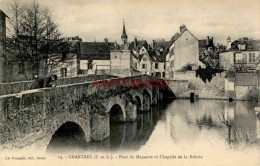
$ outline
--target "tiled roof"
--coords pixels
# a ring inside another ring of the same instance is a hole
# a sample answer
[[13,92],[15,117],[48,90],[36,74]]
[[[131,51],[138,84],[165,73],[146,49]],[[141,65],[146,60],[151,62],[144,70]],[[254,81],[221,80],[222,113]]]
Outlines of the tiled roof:
[[[143,47],[143,46],[147,49],[148,48],[148,44],[146,40],[141,40],[143,41],[138,40],[137,43],[136,49],[137,48],[138,49],[139,47],[139,49]],[[130,51],[131,50],[135,48],[135,41],[132,41],[129,46]]]
[[110,58],[110,49],[111,51],[114,47],[114,43],[112,42],[104,43],[106,42],[81,42],[80,45],[80,59],[84,59],[101,60],[109,60]]
[[171,41],[166,41],[164,42],[155,42],[154,49],[157,50],[161,49],[161,47],[164,47],[166,49],[170,47],[173,42]]
[[260,40],[250,40],[247,38],[241,38],[231,43],[231,47],[230,51],[234,51],[239,50],[238,45],[239,44],[245,44],[246,46],[245,50],[242,51],[259,51],[260,49]]
[[235,86],[253,86],[257,85],[257,73],[236,73],[235,76]]
[[161,54],[159,55],[155,52],[157,51],[148,51],[149,56],[151,60],[151,61],[158,62],[165,62],[166,60],[166,54]]
[[199,48],[206,48],[207,44],[207,40],[205,39],[201,40],[199,40]]

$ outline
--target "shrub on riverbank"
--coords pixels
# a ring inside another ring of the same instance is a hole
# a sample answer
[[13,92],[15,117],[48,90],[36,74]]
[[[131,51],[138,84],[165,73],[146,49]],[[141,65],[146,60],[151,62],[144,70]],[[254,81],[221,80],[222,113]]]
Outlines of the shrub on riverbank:
[[254,101],[258,101],[258,91],[257,90],[253,90],[249,92],[248,92],[245,97],[245,100]]

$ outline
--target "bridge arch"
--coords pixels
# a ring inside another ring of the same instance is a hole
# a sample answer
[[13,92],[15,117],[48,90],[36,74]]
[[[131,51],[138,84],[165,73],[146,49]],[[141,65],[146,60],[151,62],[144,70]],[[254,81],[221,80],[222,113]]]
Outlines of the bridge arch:
[[136,102],[137,110],[139,111],[143,111],[143,95],[140,91],[136,90],[132,90],[130,93],[135,101]]
[[84,131],[80,125],[76,123],[71,121],[66,121],[68,122],[63,123],[55,132],[52,136],[52,137],[46,149],[47,152],[55,152],[64,151],[64,149],[80,148],[86,146],[87,143]]
[[[53,140],[52,141],[53,138],[56,139],[55,136],[56,135],[60,133],[60,131],[67,129],[68,129],[70,125],[72,128],[76,129],[77,133],[74,134],[80,134],[82,139],[79,141],[82,143],[86,141],[87,142],[89,142],[91,138],[90,127],[90,120],[88,115],[83,116],[85,117],[80,117],[76,114],[68,113],[64,114],[61,114],[63,115],[53,117],[52,123],[50,125],[46,124],[46,135],[43,141],[44,141],[45,146],[41,147],[44,148],[42,149],[46,151],[49,146],[49,144],[51,144]],[[70,134],[68,131],[67,134]]]
[[110,109],[109,114],[110,118],[110,122],[121,122],[125,121],[125,117],[122,107],[118,104],[114,104]]
[[[111,111],[113,111],[112,114],[113,115],[117,114],[115,112],[115,111],[118,112],[117,116],[119,119],[117,120],[124,121],[126,120],[126,109],[125,111],[126,105],[126,101],[124,101],[122,97],[118,95],[119,96],[115,96],[108,98],[110,99],[103,103],[103,104],[106,109],[106,112],[110,114],[111,116]],[[118,115],[123,115],[121,116]]]

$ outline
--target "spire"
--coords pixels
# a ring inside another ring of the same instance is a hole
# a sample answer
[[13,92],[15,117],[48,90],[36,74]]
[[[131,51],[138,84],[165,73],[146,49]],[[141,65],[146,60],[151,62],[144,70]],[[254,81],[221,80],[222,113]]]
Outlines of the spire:
[[121,37],[122,41],[123,39],[124,45],[127,41],[127,39],[128,37],[126,33],[125,24],[124,19],[123,21],[123,31]]

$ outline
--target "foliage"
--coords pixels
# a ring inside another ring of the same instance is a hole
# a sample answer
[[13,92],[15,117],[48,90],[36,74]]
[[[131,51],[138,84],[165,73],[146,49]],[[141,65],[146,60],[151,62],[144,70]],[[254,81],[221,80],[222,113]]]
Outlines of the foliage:
[[180,72],[191,71],[192,69],[193,64],[192,66],[192,64],[188,64],[184,66],[180,69],[177,71]]
[[227,71],[226,75],[225,73],[225,78],[235,78],[235,72],[231,70],[230,70],[228,71]]
[[[39,74],[40,67],[45,74],[50,70],[51,66],[56,66],[59,62],[64,61],[70,57],[63,58],[64,53],[74,52],[76,48],[73,48],[72,44],[62,40],[60,31],[59,31],[58,26],[54,21],[48,8],[41,6],[36,0],[28,5],[23,5],[17,0],[16,0],[10,4],[10,11],[9,15],[10,19],[10,26],[8,34],[7,47],[7,55],[21,62],[23,74],[25,74],[25,62],[30,62],[35,74]],[[41,63],[45,66],[42,69]]]
[[208,67],[204,69],[200,67],[198,67],[200,68],[196,70],[196,77],[198,77],[198,76],[202,79],[205,84],[208,79],[209,83],[215,75],[216,77],[216,73],[220,73],[224,71],[225,70],[220,69],[216,69],[209,67]]
[[258,101],[258,97],[259,93],[258,95],[258,90],[253,90],[249,92],[245,95],[244,99],[246,100],[253,101]]

